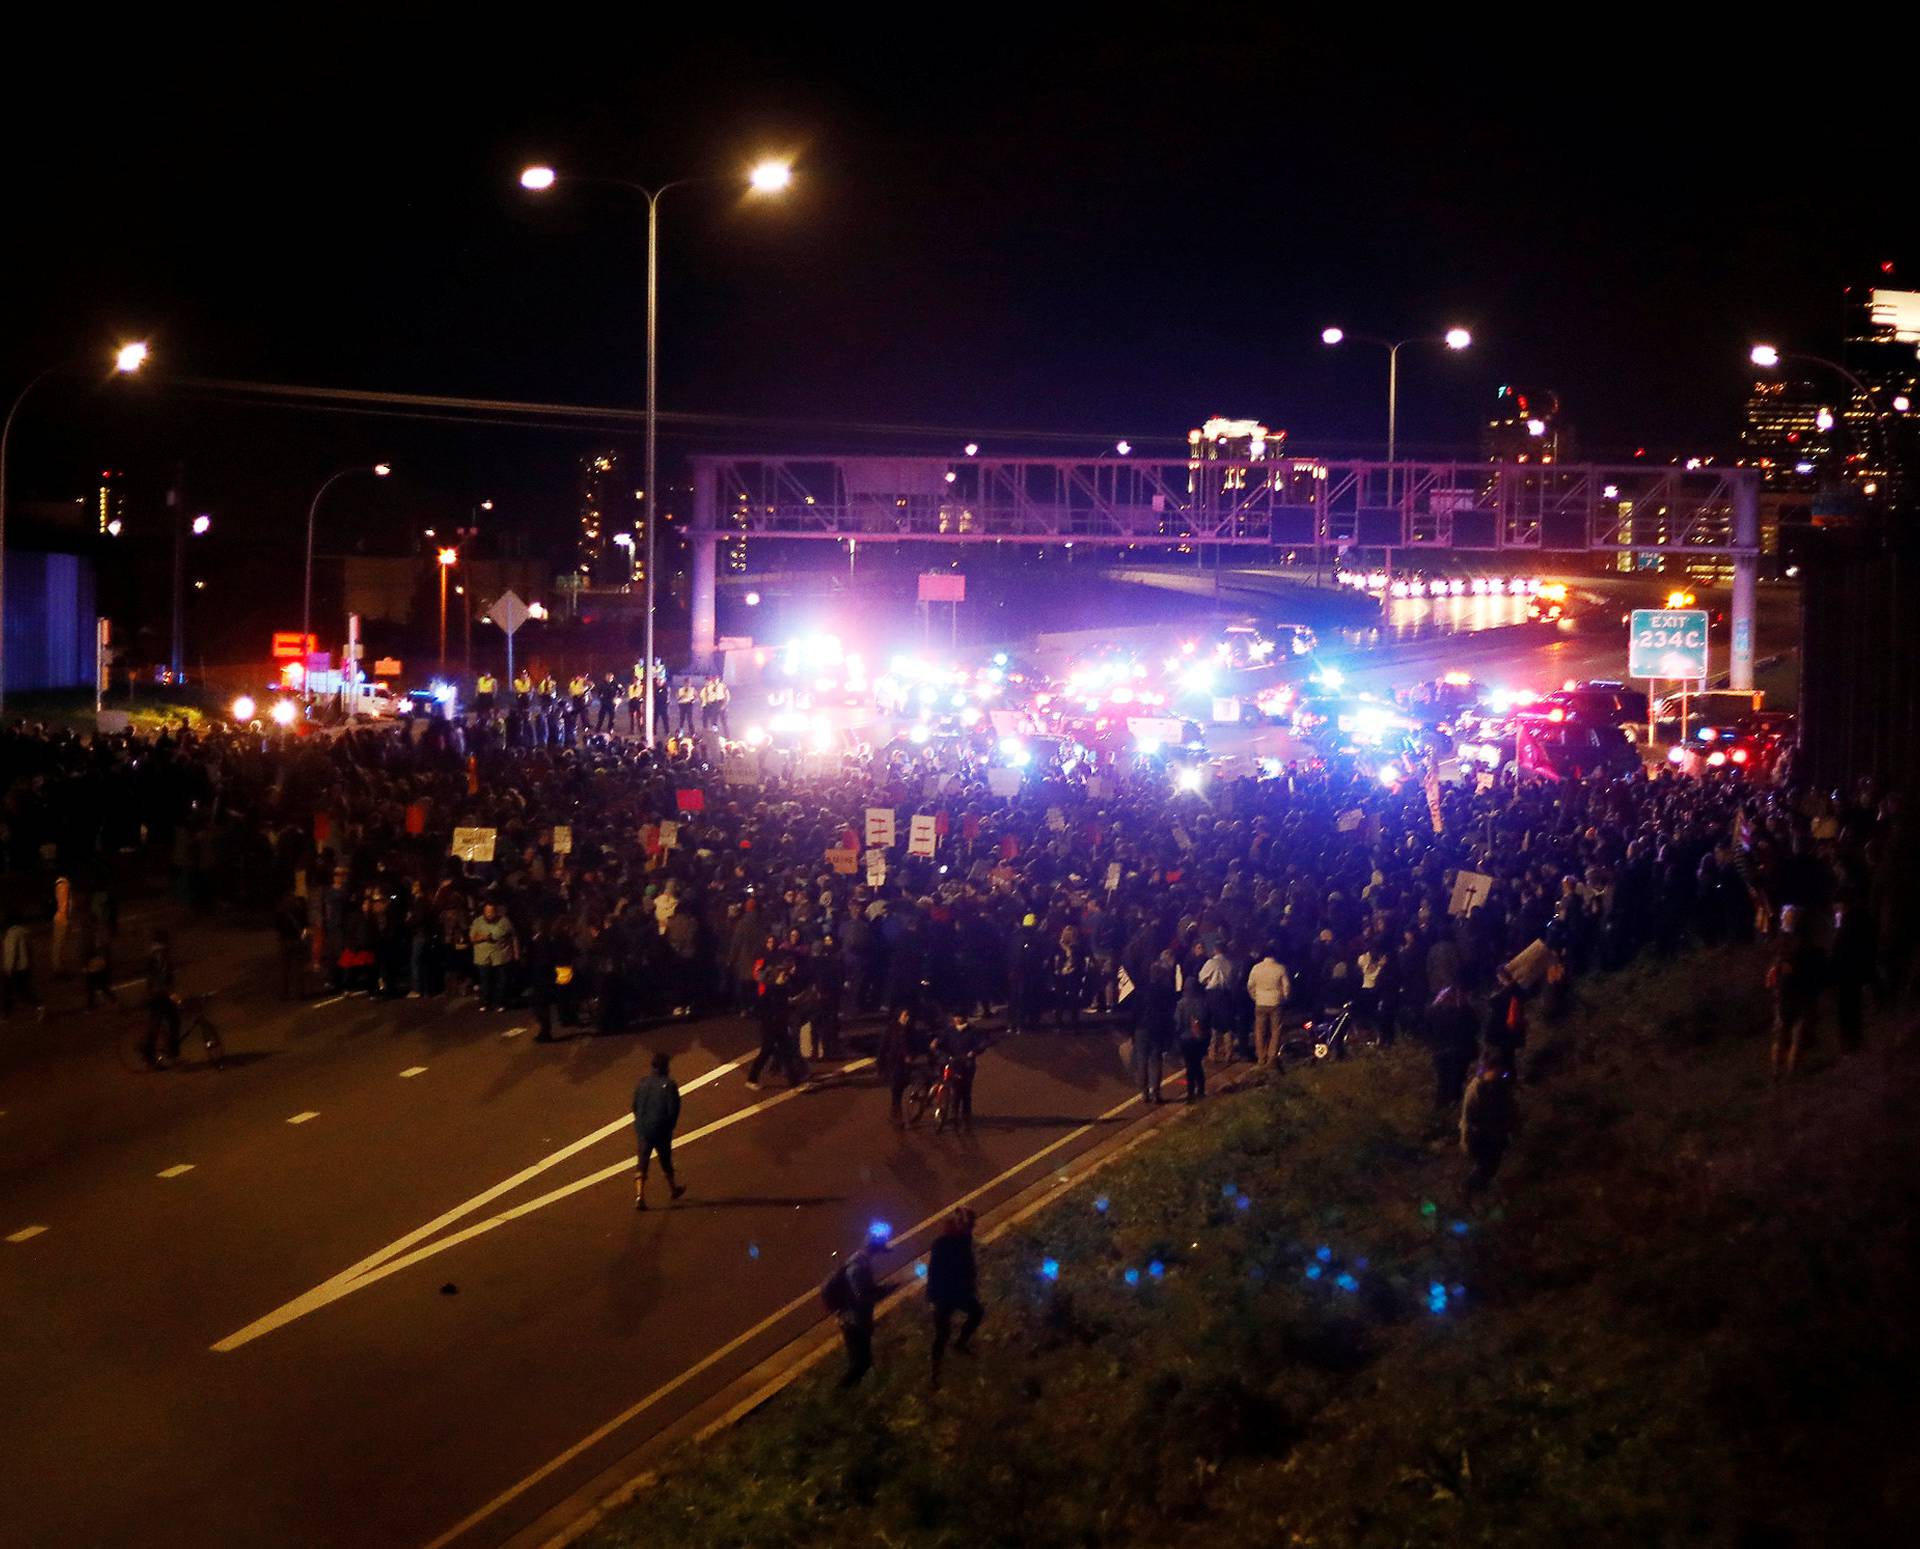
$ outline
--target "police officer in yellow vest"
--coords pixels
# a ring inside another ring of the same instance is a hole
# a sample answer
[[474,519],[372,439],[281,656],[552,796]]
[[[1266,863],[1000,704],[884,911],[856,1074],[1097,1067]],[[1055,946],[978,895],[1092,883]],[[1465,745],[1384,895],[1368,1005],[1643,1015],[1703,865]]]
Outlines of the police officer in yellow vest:
[[482,719],[491,716],[495,709],[496,681],[491,673],[484,671],[477,676],[475,687],[474,709]]
[[694,714],[697,701],[696,689],[690,678],[682,678],[676,693],[676,701],[678,708],[677,734],[684,735],[692,733],[694,729]]

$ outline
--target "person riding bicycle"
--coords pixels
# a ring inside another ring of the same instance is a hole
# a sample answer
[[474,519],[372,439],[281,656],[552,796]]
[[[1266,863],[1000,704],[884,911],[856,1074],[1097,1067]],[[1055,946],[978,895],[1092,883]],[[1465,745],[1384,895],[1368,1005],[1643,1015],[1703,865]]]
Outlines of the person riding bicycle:
[[956,1012],[950,1016],[947,1026],[934,1035],[930,1043],[936,1063],[951,1072],[949,1079],[951,1090],[948,1109],[958,1127],[971,1131],[973,1086],[978,1057],[985,1047],[984,1039],[963,1014]]

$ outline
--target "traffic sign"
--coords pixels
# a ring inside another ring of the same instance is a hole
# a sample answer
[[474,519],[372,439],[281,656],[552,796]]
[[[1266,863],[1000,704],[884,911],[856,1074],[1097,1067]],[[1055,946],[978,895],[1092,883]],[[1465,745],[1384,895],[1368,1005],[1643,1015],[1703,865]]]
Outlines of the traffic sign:
[[313,653],[317,646],[317,637],[311,634],[303,635],[297,631],[277,631],[272,634],[271,655],[275,660],[298,660],[304,655]]
[[527,606],[510,588],[491,604],[488,611],[492,621],[511,637],[530,615]]
[[1696,609],[1670,610],[1632,610],[1629,634],[1629,677],[1655,679],[1705,679],[1709,671],[1708,634],[1708,612]]

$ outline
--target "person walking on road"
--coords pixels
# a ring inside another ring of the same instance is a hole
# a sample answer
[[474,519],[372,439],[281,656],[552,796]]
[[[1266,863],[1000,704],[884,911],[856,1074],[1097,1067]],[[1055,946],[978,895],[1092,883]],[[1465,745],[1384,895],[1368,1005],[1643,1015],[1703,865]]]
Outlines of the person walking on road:
[[669,1074],[670,1057],[665,1051],[653,1054],[651,1072],[637,1084],[633,1096],[633,1113],[639,1162],[635,1178],[635,1210],[646,1210],[645,1189],[651,1156],[657,1154],[662,1172],[668,1183],[671,1200],[679,1200],[687,1190],[676,1181],[671,1154],[671,1143],[681,1110],[680,1090]]
[[468,931],[478,986],[478,998],[481,1010],[504,1010],[506,968],[514,958],[514,934],[512,924],[505,919],[497,902],[489,900],[484,905],[481,917],[473,921]]
[[1131,1066],[1133,1075],[1143,1103],[1161,1104],[1165,1059],[1175,1040],[1176,993],[1174,987],[1175,964],[1171,952],[1162,952],[1148,972],[1146,984],[1139,989],[1139,1018],[1133,1034]]
[[853,1388],[872,1367],[872,1344],[877,1288],[873,1260],[888,1245],[890,1230],[884,1223],[874,1222],[865,1241],[825,1282],[820,1290],[823,1303],[838,1319],[849,1365],[840,1385],[844,1388]]
[[1253,1039],[1257,1067],[1273,1067],[1277,1062],[1280,1044],[1282,1008],[1291,991],[1288,973],[1269,946],[1247,974],[1247,989],[1251,997],[1254,1011]]
[[962,1315],[962,1326],[952,1346],[957,1353],[968,1354],[970,1342],[985,1314],[977,1294],[977,1272],[973,1236],[976,1212],[964,1206],[952,1212],[932,1246],[928,1259],[927,1298],[933,1312],[933,1341],[931,1355],[931,1386],[937,1390],[955,1313]]
[[39,1020],[45,1020],[45,1009],[32,985],[32,954],[29,934],[25,925],[10,915],[6,919],[4,936],[0,938],[0,971],[4,971],[4,982],[0,982],[0,1014],[10,1017],[16,1000],[32,1005]]

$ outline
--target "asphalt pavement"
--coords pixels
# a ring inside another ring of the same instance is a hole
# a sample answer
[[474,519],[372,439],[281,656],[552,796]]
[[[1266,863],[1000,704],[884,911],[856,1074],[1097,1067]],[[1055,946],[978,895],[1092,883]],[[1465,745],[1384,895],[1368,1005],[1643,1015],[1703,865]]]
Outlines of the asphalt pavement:
[[[437,1001],[275,1000],[271,943],[258,934],[184,923],[176,933],[185,992],[212,988],[229,1065],[146,1073],[133,1056],[143,1017],[134,1009],[81,1013],[72,981],[53,982],[47,1022],[13,1021],[0,1048],[0,1385],[10,1396],[0,1433],[11,1544],[425,1544],[470,1521],[460,1543],[494,1544],[817,1319],[816,1286],[875,1219],[890,1222],[908,1260],[946,1209],[971,1193],[982,1208],[1060,1165],[1125,1119],[1129,1085],[1110,1032],[1007,1040],[982,1061],[974,1134],[898,1133],[859,1047],[806,1091],[745,1088],[751,1029],[728,1017],[539,1046],[526,1017]],[[686,1094],[677,1159],[689,1195],[670,1209],[656,1173],[650,1211],[633,1211],[629,1093],[654,1048],[670,1051]]]

